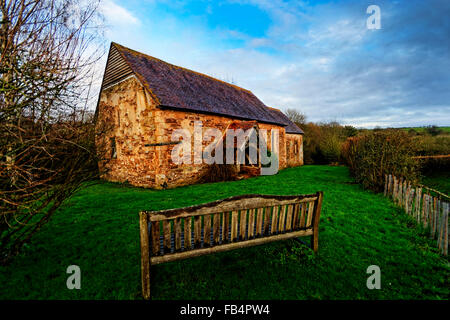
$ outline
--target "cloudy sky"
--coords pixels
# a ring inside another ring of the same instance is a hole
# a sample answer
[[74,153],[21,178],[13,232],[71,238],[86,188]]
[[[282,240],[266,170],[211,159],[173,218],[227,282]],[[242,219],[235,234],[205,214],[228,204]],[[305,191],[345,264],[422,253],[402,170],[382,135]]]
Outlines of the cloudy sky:
[[[267,105],[285,110],[291,107],[304,113],[310,121],[336,121],[361,127],[394,127],[432,125],[450,125],[450,0],[366,1],[324,1],[243,0],[211,1],[104,0],[101,9],[106,19],[107,28],[106,35],[107,39],[175,64],[198,71],[249,89]],[[369,5],[378,5],[381,10],[381,29],[368,30],[366,22],[370,15],[366,11]]]

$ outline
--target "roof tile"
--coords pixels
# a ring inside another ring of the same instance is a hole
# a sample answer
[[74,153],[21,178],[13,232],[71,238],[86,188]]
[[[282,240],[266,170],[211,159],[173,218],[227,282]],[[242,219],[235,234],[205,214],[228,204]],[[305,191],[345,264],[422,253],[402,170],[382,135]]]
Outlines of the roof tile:
[[173,65],[158,59],[122,46],[118,44],[113,43],[134,72],[140,79],[155,98],[161,107],[164,107],[222,115],[236,118],[277,124],[283,126],[292,125],[287,117],[283,117],[273,112],[250,91],[203,74],[187,69]]

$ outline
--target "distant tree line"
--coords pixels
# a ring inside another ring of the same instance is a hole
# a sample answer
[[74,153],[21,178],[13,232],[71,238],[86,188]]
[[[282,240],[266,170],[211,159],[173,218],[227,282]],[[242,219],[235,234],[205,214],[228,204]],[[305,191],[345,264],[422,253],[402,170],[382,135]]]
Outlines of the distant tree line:
[[377,191],[381,191],[384,183],[384,174],[393,174],[399,177],[404,177],[411,181],[417,181],[422,174],[438,170],[449,170],[450,164],[448,159],[439,159],[419,160],[413,159],[414,156],[425,155],[431,155],[450,154],[450,136],[441,129],[435,126],[427,126],[421,134],[416,131],[390,128],[384,129],[378,127],[371,130],[367,129],[360,129],[347,125],[341,125],[337,122],[317,123],[307,122],[305,115],[290,108],[285,114],[305,132],[304,141],[304,158],[305,164],[344,164],[350,167],[350,171],[357,181],[367,188]]

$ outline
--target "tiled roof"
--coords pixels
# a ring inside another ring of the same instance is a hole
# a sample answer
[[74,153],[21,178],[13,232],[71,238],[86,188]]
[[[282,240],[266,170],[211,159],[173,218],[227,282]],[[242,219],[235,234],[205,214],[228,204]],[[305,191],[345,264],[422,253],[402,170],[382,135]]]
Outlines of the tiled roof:
[[283,126],[290,126],[289,120],[273,112],[250,91],[203,74],[167,63],[161,60],[113,43],[135,74],[155,99],[160,107],[165,107],[183,110],[222,115],[247,120],[256,120],[262,122],[277,124]]
[[282,121],[288,124],[285,128],[286,133],[295,134],[304,134],[304,132],[293,122],[280,110],[278,109],[268,107],[276,118],[280,121]]

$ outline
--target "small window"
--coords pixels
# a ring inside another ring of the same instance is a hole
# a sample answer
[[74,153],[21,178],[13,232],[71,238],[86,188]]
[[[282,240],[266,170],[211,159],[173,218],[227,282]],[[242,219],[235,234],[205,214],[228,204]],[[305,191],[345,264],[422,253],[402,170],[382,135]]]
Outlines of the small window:
[[117,158],[117,154],[116,141],[114,137],[112,138],[111,139],[111,159],[115,159]]

